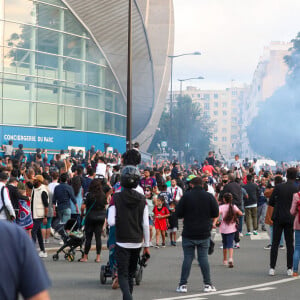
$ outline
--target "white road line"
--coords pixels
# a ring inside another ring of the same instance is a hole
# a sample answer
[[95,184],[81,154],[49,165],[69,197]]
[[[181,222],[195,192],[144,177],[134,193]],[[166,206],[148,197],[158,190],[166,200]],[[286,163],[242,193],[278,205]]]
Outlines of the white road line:
[[293,277],[291,278],[283,279],[275,281],[268,282],[260,284],[230,289],[217,291],[216,292],[206,293],[202,293],[198,294],[190,295],[176,297],[160,298],[156,298],[152,300],[172,300],[189,299],[193,297],[199,297],[209,295],[214,295],[228,293],[232,292],[236,292],[253,289],[259,288],[268,287],[271,285],[275,285],[292,281],[296,280],[300,280],[299,279],[298,277]]
[[266,288],[253,289],[256,291],[264,291],[273,290],[277,288],[275,287],[264,287]]
[[266,232],[262,232],[258,233],[258,235],[251,235],[250,238],[252,240],[268,240],[270,239],[268,233]]
[[242,295],[246,293],[238,292],[234,292],[234,293],[220,294],[220,296],[226,296],[224,297],[231,296]]

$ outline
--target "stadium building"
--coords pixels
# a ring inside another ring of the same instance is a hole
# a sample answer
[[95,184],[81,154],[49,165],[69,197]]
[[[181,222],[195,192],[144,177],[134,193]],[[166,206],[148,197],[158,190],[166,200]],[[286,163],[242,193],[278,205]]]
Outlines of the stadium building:
[[[128,1],[122,0],[0,0],[0,137],[2,145],[13,139],[14,147],[21,143],[28,149],[41,148],[56,150],[72,147],[89,147],[94,144],[97,149],[103,149],[106,142],[120,151],[125,151],[126,116],[127,46]],[[173,5],[171,0],[133,0],[133,26],[133,137],[142,144],[142,149],[146,150],[154,135],[163,109],[169,82],[170,68],[167,56],[172,54],[174,37]]]

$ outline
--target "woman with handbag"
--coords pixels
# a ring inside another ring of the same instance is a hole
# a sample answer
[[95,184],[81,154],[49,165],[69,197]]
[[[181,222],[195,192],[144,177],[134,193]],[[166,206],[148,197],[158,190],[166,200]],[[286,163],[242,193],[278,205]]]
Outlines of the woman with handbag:
[[107,203],[106,199],[105,194],[102,189],[101,179],[94,179],[91,183],[89,187],[89,191],[87,194],[81,209],[82,215],[85,210],[86,212],[85,223],[85,227],[86,239],[85,244],[84,255],[80,262],[87,262],[88,258],[88,254],[91,247],[91,242],[94,234],[95,234],[96,244],[96,257],[95,262],[100,262],[100,255],[102,246],[101,235],[106,216],[106,207],[105,209]]

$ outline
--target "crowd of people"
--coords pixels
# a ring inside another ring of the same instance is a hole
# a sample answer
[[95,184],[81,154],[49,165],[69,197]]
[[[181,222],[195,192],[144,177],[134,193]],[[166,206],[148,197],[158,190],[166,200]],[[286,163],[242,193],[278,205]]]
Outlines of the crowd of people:
[[[141,248],[144,247],[144,254],[150,255],[149,247],[163,248],[167,246],[176,247],[179,227],[179,219],[183,219],[182,242],[184,258],[177,292],[187,292],[187,283],[196,248],[199,264],[202,272],[205,292],[217,291],[211,281],[208,257],[214,245],[212,232],[218,231],[222,234],[223,264],[230,268],[234,268],[233,249],[241,248],[240,239],[244,236],[258,235],[263,231],[270,230],[270,243],[264,248],[270,250],[270,264],[269,275],[274,276],[278,250],[287,248],[287,276],[298,276],[298,269],[300,253],[300,219],[299,166],[290,166],[282,163],[274,170],[267,166],[259,166],[256,159],[242,161],[237,154],[231,165],[216,159],[214,152],[210,152],[202,164],[197,161],[188,166],[180,164],[177,160],[142,163],[138,143],[134,144],[132,149],[123,154],[97,151],[93,145],[86,153],[73,151],[56,154],[50,161],[47,150],[37,149],[35,154],[26,155],[21,144],[15,150],[11,141],[3,147],[4,157],[0,159],[0,220],[9,220],[23,228],[34,244],[38,241],[40,258],[48,257],[45,247],[51,235],[60,235],[62,245],[70,238],[64,226],[71,219],[76,220],[76,228],[81,229],[84,220],[85,243],[83,256],[79,262],[88,262],[93,235],[96,241],[96,263],[100,262],[102,245],[101,235],[108,231],[109,260],[113,275],[113,288],[120,286],[123,293],[123,299],[132,299],[133,285],[133,278]],[[44,279],[42,287],[47,289],[49,280]]]

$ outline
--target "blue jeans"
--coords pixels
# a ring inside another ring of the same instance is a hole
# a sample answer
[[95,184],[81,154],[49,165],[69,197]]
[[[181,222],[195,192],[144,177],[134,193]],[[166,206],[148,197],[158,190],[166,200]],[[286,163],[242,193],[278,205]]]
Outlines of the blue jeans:
[[295,230],[295,245],[293,259],[293,270],[294,272],[298,272],[299,261],[300,257],[300,230]]
[[71,208],[66,208],[68,209],[58,210],[57,212],[60,222],[60,224],[66,224],[66,223],[71,217]]
[[192,240],[182,237],[182,246],[184,254],[184,258],[182,266],[180,282],[179,285],[186,285],[188,278],[190,274],[191,267],[195,254],[195,249],[197,249],[197,255],[200,268],[202,273],[203,279],[205,285],[211,285],[210,270],[208,259],[208,251],[210,243],[210,238],[205,239],[201,240]]

